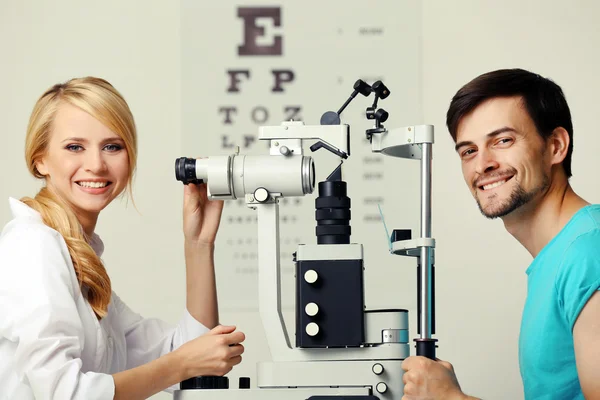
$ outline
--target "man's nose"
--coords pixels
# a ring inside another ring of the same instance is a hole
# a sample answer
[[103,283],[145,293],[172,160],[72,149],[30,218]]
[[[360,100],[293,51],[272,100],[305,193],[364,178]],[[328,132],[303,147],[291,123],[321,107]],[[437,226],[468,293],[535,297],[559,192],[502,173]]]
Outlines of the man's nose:
[[480,175],[487,173],[495,169],[499,168],[499,164],[495,158],[493,152],[485,149],[479,151],[477,155],[476,172]]

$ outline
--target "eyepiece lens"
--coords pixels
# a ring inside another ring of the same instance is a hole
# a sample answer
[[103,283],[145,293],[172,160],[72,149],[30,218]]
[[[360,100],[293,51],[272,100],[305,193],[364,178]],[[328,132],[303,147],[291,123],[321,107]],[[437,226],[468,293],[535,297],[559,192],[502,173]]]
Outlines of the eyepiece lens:
[[176,176],[176,180],[181,181],[185,185],[192,183],[193,184],[203,183],[203,179],[197,179],[196,174],[196,160],[192,158],[181,157],[181,158],[176,159],[175,168]]

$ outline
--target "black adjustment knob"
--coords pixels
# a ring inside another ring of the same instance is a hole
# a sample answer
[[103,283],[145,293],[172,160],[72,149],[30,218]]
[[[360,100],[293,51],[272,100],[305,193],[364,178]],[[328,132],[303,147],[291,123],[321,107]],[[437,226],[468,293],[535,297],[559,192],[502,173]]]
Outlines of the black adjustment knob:
[[379,121],[381,123],[386,122],[389,116],[389,113],[383,109],[378,109],[375,113],[375,119]]
[[240,377],[239,380],[239,389],[250,389],[250,378],[248,377]]
[[180,383],[180,390],[195,389],[229,389],[229,381],[228,377],[220,376],[198,376],[200,377],[195,377],[185,380]]
[[391,236],[391,242],[402,241],[411,239],[411,230],[409,229],[394,229]]

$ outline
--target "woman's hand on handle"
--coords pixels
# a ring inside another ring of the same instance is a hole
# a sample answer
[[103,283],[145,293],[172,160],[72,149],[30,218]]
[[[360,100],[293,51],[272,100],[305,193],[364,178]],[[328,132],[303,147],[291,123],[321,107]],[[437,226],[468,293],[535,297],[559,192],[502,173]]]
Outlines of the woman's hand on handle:
[[204,335],[186,343],[176,350],[179,354],[182,364],[185,379],[198,376],[222,376],[231,371],[233,367],[239,364],[242,360],[241,356],[244,351],[244,347],[241,343],[246,339],[244,333],[240,331],[236,331],[234,326],[225,326],[219,325]]
[[183,209],[184,231],[185,240],[191,244],[208,246],[213,245],[219,228],[224,202],[223,200],[208,200],[207,187],[205,183],[196,185],[192,184],[184,186],[184,200]]

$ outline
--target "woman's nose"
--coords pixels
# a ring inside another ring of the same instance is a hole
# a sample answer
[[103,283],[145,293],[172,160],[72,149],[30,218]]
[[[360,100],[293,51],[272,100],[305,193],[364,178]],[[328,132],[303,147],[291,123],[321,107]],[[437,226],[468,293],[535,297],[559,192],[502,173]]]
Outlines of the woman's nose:
[[84,166],[86,170],[96,174],[100,173],[106,170],[106,163],[101,153],[92,151],[86,154],[85,162]]

